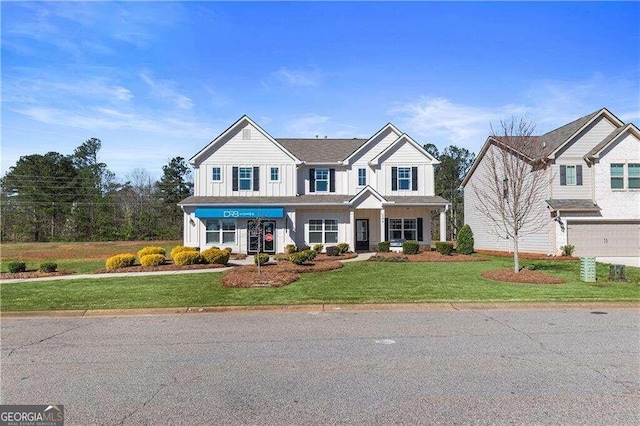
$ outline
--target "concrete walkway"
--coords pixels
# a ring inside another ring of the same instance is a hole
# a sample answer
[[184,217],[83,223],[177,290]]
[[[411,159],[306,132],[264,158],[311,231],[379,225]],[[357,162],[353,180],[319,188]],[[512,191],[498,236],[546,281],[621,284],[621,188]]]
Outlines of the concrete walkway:
[[[133,277],[148,276],[174,275],[191,274],[219,272],[224,272],[235,266],[249,265],[254,264],[253,256],[248,256],[246,259],[229,262],[227,267],[220,268],[202,269],[163,271],[135,272],[110,273],[96,274],[74,274],[35,278],[24,278],[6,279],[0,280],[0,284],[47,281],[62,280],[92,279],[105,278]],[[346,262],[363,261],[368,260],[374,253],[360,253],[356,258],[343,260],[340,261],[346,263]]]

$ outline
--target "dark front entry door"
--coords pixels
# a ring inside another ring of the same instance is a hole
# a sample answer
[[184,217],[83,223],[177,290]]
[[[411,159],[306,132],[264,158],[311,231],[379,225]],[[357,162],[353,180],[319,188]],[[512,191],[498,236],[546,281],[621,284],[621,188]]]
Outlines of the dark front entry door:
[[369,251],[369,219],[356,219],[356,240],[355,247],[356,251]]
[[261,230],[259,230],[256,222],[252,221],[248,222],[247,232],[248,244],[247,242],[248,250],[248,254],[254,254],[258,252],[258,250],[265,253],[275,254],[276,241],[275,240],[276,222],[271,220],[263,220],[261,223]]

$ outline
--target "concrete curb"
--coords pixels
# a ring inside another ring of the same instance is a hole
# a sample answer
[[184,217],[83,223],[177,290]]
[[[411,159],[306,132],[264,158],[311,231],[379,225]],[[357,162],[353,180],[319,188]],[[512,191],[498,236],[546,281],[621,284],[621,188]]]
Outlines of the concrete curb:
[[0,312],[0,318],[25,318],[94,317],[145,316],[152,315],[172,315],[226,313],[241,313],[264,312],[282,313],[295,312],[322,312],[326,313],[349,312],[444,312],[488,310],[563,309],[640,309],[640,302],[497,302],[485,303],[448,302],[444,303],[408,303],[386,304],[316,304],[282,305],[228,306],[155,308],[70,310],[66,311],[42,311]]

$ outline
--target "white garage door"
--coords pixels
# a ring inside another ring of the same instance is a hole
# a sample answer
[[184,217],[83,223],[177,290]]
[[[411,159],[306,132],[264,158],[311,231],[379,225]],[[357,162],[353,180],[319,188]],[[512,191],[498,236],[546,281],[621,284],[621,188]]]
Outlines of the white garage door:
[[574,256],[640,256],[640,222],[601,222],[597,223],[591,222],[570,222],[568,225],[568,242],[575,246]]

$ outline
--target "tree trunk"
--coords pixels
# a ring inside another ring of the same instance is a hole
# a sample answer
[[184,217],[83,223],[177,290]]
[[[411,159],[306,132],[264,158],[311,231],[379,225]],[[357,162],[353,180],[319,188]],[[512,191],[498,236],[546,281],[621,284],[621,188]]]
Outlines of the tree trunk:
[[519,267],[519,255],[518,240],[518,236],[516,235],[514,239],[514,271],[515,273],[519,273],[520,268]]

